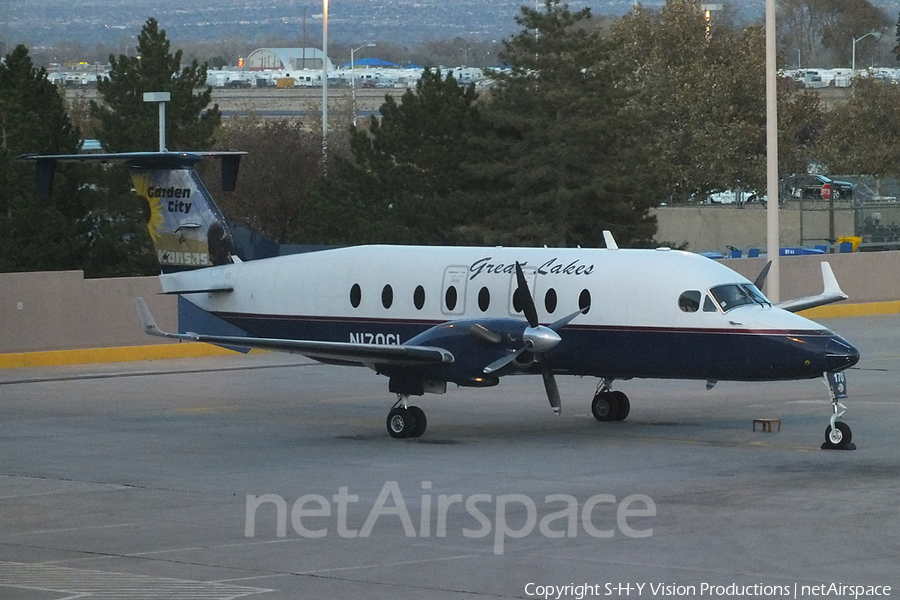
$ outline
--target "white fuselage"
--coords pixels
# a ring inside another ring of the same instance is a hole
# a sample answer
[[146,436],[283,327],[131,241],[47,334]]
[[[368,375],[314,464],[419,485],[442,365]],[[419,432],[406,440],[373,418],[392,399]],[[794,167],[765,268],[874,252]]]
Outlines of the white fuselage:
[[[673,250],[639,250],[386,246],[362,246],[279,257],[161,276],[164,292],[207,288],[206,282],[226,283],[235,291],[225,294],[190,294],[185,297],[202,309],[215,313],[293,316],[302,317],[436,323],[455,319],[485,317],[520,317],[511,300],[516,287],[515,262],[522,264],[530,285],[541,322],[551,322],[579,308],[579,299],[589,297],[590,310],[575,322],[579,325],[686,328],[733,327],[736,320],[720,311],[684,312],[677,302],[683,292],[694,289],[705,295],[708,289],[722,284],[751,283],[733,270],[699,255]],[[742,308],[739,321],[746,327],[769,329],[821,329],[820,325],[786,311],[755,305]],[[456,287],[457,301],[451,309],[446,300],[447,289]],[[549,312],[546,297],[551,289],[557,298],[555,310]],[[419,309],[413,300],[419,286],[424,292],[424,303]],[[360,301],[356,307],[351,301],[353,285],[359,286]],[[484,288],[489,295],[486,311],[478,302]],[[386,307],[382,297],[386,286],[390,286],[391,303]]]
[[187,300],[254,336],[353,343],[402,344],[438,324],[458,321],[524,318],[514,296],[517,285],[515,262],[521,263],[541,323],[550,324],[578,310],[588,308],[561,331],[563,342],[550,354],[555,372],[613,377],[650,377],[755,380],[815,377],[829,369],[825,362],[827,340],[835,335],[814,322],[770,305],[760,293],[754,301],[733,308],[715,291],[723,286],[755,290],[751,282],[727,267],[699,255],[667,249],[652,250],[385,246],[374,245],[312,252],[160,276],[166,293],[227,287],[229,292],[185,293]]

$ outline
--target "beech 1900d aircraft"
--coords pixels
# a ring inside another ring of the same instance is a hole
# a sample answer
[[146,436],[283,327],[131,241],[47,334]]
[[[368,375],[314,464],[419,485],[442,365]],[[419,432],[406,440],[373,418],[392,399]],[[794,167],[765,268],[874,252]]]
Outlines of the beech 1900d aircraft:
[[88,155],[22,156],[37,162],[39,192],[49,193],[55,163],[62,161],[96,161],[127,164],[146,214],[148,229],[158,255],[163,293],[178,294],[204,311],[240,329],[240,335],[223,335],[206,331],[171,333],[160,331],[142,298],[136,301],[145,333],[174,339],[299,353],[328,364],[365,366],[389,378],[388,389],[399,397],[387,416],[387,430],[395,438],[421,436],[427,427],[425,413],[409,403],[409,396],[445,392],[448,383],[485,388],[512,374],[541,374],[552,411],[558,414],[562,405],[555,375],[593,376],[600,379],[591,407],[598,421],[625,420],[631,405],[626,395],[612,387],[613,381],[634,378],[692,379],[706,381],[708,388],[721,380],[764,381],[824,378],[830,387],[833,408],[824,447],[846,447],[852,437],[848,426],[840,421],[846,396],[842,371],[858,362],[859,351],[839,335],[792,312],[846,298],[826,262],[823,266],[824,292],[818,295],[773,306],[760,291],[767,269],[753,283],[725,266],[700,255],[667,249],[649,250],[618,249],[611,234],[604,232],[606,249],[549,248],[360,246],[245,261],[235,256],[227,223],[193,167],[206,156],[222,159],[223,189],[233,189],[241,152],[194,153],[156,152]]

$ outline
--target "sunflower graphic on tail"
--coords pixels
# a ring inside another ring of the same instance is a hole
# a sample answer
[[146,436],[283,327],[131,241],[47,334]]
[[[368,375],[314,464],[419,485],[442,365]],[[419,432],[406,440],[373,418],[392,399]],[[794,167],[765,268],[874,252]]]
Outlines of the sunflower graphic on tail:
[[133,176],[133,181],[141,206],[143,217],[152,241],[156,245],[163,227],[163,203],[161,198],[149,198],[150,177],[148,173],[140,173]]
[[232,237],[225,221],[202,182],[192,169],[152,169],[132,168],[131,173],[135,191],[140,201],[148,232],[156,250],[159,262],[164,271],[180,270],[231,263],[234,251]]

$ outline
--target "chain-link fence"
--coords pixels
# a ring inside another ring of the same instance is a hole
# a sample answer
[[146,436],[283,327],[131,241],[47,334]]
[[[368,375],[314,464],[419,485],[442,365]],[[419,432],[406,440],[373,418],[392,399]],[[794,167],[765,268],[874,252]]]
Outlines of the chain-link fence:
[[[846,182],[852,184],[852,192],[840,194],[829,200],[824,199],[819,191],[810,186],[784,187],[782,193],[781,208],[798,210],[802,213],[829,211],[840,212],[853,211],[854,234],[862,239],[860,250],[879,250],[900,249],[900,181],[893,177],[887,178],[879,178],[872,176],[855,177],[845,176],[830,176],[835,181]],[[801,242],[829,241],[805,236],[801,228]]]

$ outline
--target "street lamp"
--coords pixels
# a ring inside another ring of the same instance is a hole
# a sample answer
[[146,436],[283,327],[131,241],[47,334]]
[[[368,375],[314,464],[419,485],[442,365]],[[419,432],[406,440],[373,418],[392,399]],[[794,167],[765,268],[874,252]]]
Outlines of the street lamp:
[[147,103],[158,103],[159,141],[159,152],[166,152],[166,111],[165,106],[167,102],[171,101],[171,92],[143,92],[143,101]]
[[375,47],[376,43],[368,43],[351,50],[351,94],[352,98],[351,102],[352,114],[353,114],[352,119],[354,127],[357,124],[355,92],[355,51],[359,50],[366,47]]
[[778,177],[777,83],[776,44],[776,0],[766,0],[765,6],[766,60],[765,76],[766,104],[766,143],[767,217],[767,252],[771,267],[766,285],[768,298],[777,303],[780,298],[780,256]]
[[882,32],[878,31],[870,31],[869,33],[865,34],[859,38],[854,38],[852,45],[852,64],[851,68],[852,72],[852,75],[855,75],[856,67],[855,68],[856,58],[856,43],[869,36],[875,36],[876,41],[880,41],[882,36]]
[[328,101],[327,96],[328,90],[327,86],[328,82],[327,57],[327,32],[328,10],[328,0],[323,0],[323,38],[322,61],[322,143],[323,165],[323,176],[327,175],[327,144],[328,122]]
[[712,11],[720,11],[724,9],[724,4],[701,4],[701,11],[703,11],[706,27],[706,32],[707,40],[709,39],[711,31],[711,17]]

